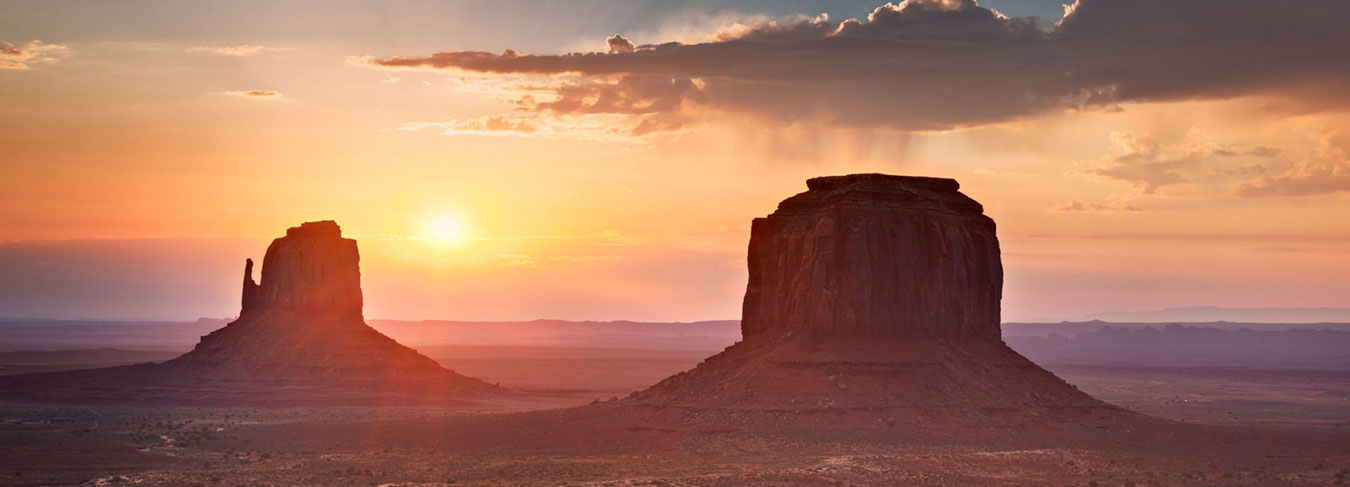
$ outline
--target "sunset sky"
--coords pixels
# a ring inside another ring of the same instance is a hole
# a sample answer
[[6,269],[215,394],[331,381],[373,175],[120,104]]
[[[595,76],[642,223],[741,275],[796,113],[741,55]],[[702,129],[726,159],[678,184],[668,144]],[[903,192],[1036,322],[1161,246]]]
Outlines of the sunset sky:
[[745,254],[751,219],[766,215],[813,176],[860,172],[952,177],[997,220],[1006,271],[1004,320],[1074,319],[1093,312],[1187,306],[1346,306],[1350,290],[1350,110],[1350,1],[1086,0],[1065,7],[1057,0],[915,0],[879,6],[876,1],[501,1],[303,2],[0,1],[0,317],[182,320],[236,314],[244,258],[260,259],[269,240],[302,221],[333,219],[360,244],[367,318],[509,320],[537,318],[682,321],[738,318],[746,279]]

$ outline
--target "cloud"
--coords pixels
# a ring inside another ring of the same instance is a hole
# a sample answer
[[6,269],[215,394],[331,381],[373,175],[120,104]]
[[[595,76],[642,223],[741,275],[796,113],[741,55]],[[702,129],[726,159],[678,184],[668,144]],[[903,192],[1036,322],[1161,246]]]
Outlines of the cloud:
[[836,25],[830,22],[828,15],[823,13],[814,18],[800,16],[781,22],[774,20],[765,20],[748,25],[738,24],[717,33],[715,37],[718,41],[752,40],[761,41],[814,39],[828,36],[838,29]]
[[1246,156],[1269,157],[1274,157],[1284,153],[1282,149],[1261,146],[1252,148],[1238,148],[1218,149],[1214,151],[1214,155],[1225,156]]
[[534,133],[539,130],[534,121],[526,118],[503,116],[486,116],[477,118],[461,120],[450,120],[435,122],[408,122],[395,129],[401,131],[418,131],[430,128],[440,129],[442,134],[513,135],[522,135]]
[[611,37],[607,53],[529,54],[509,49],[501,53],[454,51],[412,57],[354,58],[356,64],[385,69],[440,69],[496,75],[581,78],[555,90],[566,103],[540,102],[526,108],[557,113],[622,114],[639,120],[658,114],[719,118],[723,114],[745,115],[775,124],[812,123],[918,131],[973,126],[1068,110],[1115,110],[1121,103],[1226,98],[1249,95],[1274,95],[1301,99],[1323,109],[1350,107],[1350,98],[1341,87],[1350,80],[1350,56],[1343,56],[1339,46],[1350,44],[1350,29],[1340,28],[1350,17],[1350,2],[1335,0],[1272,2],[1265,0],[1078,0],[1059,23],[1043,27],[1033,19],[1010,18],[970,0],[909,0],[877,7],[865,20],[849,19],[836,23],[823,16],[772,21],[725,31],[715,41],[693,44],[674,42],[633,46],[622,36]]
[[252,45],[237,45],[233,46],[207,47],[189,47],[185,51],[189,53],[209,53],[230,56],[248,56],[268,52],[278,52],[287,50],[287,48],[282,48]]
[[47,44],[37,39],[26,44],[19,46],[5,42],[0,42],[0,69],[19,70],[30,70],[34,64],[48,64],[55,63],[68,54],[70,50],[67,46],[59,44]]
[[965,40],[980,39],[1027,39],[1043,37],[1035,19],[1010,19],[995,11],[980,7],[975,0],[906,0],[896,4],[888,3],[875,9],[868,17],[865,23],[853,18],[841,22],[833,35],[840,37],[867,37],[928,40],[941,39]]
[[1146,194],[1152,194],[1164,186],[1188,182],[1191,181],[1179,173],[1178,169],[1187,163],[1209,155],[1205,152],[1185,148],[1180,154],[1164,151],[1162,146],[1150,136],[1116,132],[1111,135],[1112,142],[1121,154],[1104,157],[1098,161],[1096,168],[1077,171],[1078,173],[1098,176],[1108,179],[1127,182],[1140,189]]
[[[1265,147],[1226,147],[1210,142],[1184,141],[1180,143],[1164,145],[1147,134],[1133,134],[1126,132],[1111,133],[1111,141],[1117,153],[1097,159],[1094,168],[1076,170],[1070,173],[1089,175],[1111,180],[1126,182],[1139,189],[1145,194],[1153,194],[1164,187],[1193,181],[1182,172],[1201,166],[1201,162],[1215,158],[1246,157],[1271,158],[1284,152],[1280,149]],[[1256,164],[1233,167],[1208,167],[1211,174],[1226,175],[1259,174],[1264,172],[1264,166]]]
[[619,34],[616,34],[606,39],[607,44],[609,48],[609,54],[631,53],[636,51],[636,46],[631,41]]
[[1327,194],[1350,191],[1350,137],[1343,134],[1334,134],[1324,138],[1320,146],[1305,158],[1298,161],[1286,171],[1277,175],[1262,174],[1256,178],[1238,183],[1234,191],[1240,197],[1304,196]]
[[1126,204],[1122,202],[1106,202],[1102,203],[1094,202],[1083,202],[1078,200],[1074,200],[1067,203],[1050,208],[1050,211],[1056,213],[1109,213],[1132,212],[1139,212],[1144,211],[1144,208],[1138,206]]
[[539,264],[528,254],[498,254],[495,256],[499,261],[498,265],[502,267],[510,267],[530,269],[534,269],[539,268]]
[[226,95],[249,99],[264,100],[276,100],[282,98],[283,94],[277,91],[263,90],[239,90],[237,91],[226,91],[222,93]]
[[1261,252],[1282,253],[1298,253],[1315,252],[1320,250],[1315,248],[1297,247],[1254,247],[1250,250]]
[[557,255],[547,257],[548,261],[570,263],[592,263],[606,261],[618,260],[619,256],[609,255]]
[[539,137],[553,139],[584,139],[598,141],[617,141],[632,140],[628,137],[680,130],[684,126],[680,120],[655,118],[643,120],[636,126],[628,127],[619,116],[594,117],[575,115],[547,116],[529,113],[516,113],[505,115],[490,115],[474,118],[407,122],[390,130],[415,132],[434,128],[444,135],[521,136]]
[[535,108],[561,113],[607,113],[630,114],[666,113],[678,112],[685,100],[697,95],[698,89],[695,83],[687,79],[674,79],[656,76],[627,76],[614,81],[588,81],[565,85],[556,89],[556,100],[536,103]]

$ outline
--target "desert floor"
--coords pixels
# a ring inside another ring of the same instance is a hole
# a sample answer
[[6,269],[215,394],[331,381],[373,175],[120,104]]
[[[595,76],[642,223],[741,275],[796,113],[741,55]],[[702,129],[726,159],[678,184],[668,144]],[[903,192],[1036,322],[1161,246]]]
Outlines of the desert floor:
[[[0,408],[0,485],[256,485],[260,486],[533,485],[681,486],[686,485],[1060,485],[1105,486],[1200,485],[1344,485],[1350,471],[1350,373],[1289,370],[1083,366],[1050,366],[1057,374],[1096,397],[1148,415],[1241,432],[1241,437],[1304,441],[1313,447],[1295,451],[1254,448],[1224,455],[1203,452],[1162,455],[1111,444],[1109,431],[1100,446],[1073,448],[1013,448],[975,443],[957,446],[848,435],[777,434],[723,429],[677,435],[638,430],[623,438],[597,434],[594,444],[579,448],[548,448],[502,440],[482,449],[460,443],[465,436],[519,435],[502,421],[483,424],[474,420],[498,413],[580,406],[622,396],[696,364],[709,352],[509,347],[442,347],[426,352],[451,369],[520,391],[517,395],[448,408],[387,407],[262,409],[41,406],[10,401]],[[432,424],[439,428],[464,428],[464,433],[441,441],[425,431]],[[560,430],[586,444],[588,430]]]

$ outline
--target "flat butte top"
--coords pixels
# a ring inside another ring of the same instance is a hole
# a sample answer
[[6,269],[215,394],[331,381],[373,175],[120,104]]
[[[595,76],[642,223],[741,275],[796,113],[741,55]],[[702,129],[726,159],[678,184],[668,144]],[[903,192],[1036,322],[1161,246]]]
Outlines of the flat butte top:
[[960,185],[955,179],[891,175],[870,173],[811,178],[807,182],[808,190],[783,200],[771,216],[785,216],[810,213],[823,208],[840,206],[887,209],[927,210],[953,214],[976,216],[982,214],[982,205],[960,192]]

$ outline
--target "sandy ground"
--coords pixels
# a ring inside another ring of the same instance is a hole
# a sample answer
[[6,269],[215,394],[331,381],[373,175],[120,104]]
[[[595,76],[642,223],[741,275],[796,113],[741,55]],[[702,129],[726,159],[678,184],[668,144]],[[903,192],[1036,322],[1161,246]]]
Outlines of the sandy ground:
[[[1069,447],[1010,447],[1006,444],[935,445],[900,434],[860,435],[722,430],[682,432],[630,429],[610,432],[559,429],[575,441],[545,445],[493,440],[542,433],[512,431],[513,417],[491,413],[574,406],[624,394],[698,362],[707,352],[582,354],[556,350],[553,355],[435,357],[448,367],[526,392],[518,396],[481,401],[466,409],[389,407],[256,409],[34,406],[13,403],[0,408],[0,485],[294,486],[591,485],[622,486],[859,485],[990,485],[1161,486],[1184,485],[1345,485],[1350,470],[1350,374],[1232,369],[1163,369],[1056,366],[1051,369],[1093,396],[1151,415],[1187,421],[1176,429],[1217,428],[1256,447],[1140,450],[1112,443],[1108,431],[1100,444]],[[1295,447],[1261,448],[1261,439]]]

